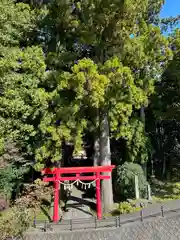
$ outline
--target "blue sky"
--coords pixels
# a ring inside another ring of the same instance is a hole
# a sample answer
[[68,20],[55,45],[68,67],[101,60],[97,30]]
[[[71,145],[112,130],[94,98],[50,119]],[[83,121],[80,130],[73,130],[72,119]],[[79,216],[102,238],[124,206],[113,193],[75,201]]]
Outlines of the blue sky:
[[161,13],[161,17],[166,17],[180,15],[180,0],[165,0],[165,4],[162,9]]

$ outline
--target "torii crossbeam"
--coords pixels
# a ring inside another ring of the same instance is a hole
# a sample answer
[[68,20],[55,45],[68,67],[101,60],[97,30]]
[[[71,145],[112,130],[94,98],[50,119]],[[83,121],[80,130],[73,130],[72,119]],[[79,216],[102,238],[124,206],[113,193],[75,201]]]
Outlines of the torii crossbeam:
[[[96,182],[96,197],[97,215],[98,219],[102,219],[102,214],[101,193],[101,186],[100,182],[101,180],[110,179],[112,175],[108,174],[106,175],[101,173],[111,173],[112,171],[115,167],[114,165],[107,165],[109,166],[105,166],[85,167],[79,167],[59,168],[52,168],[54,169],[47,168],[43,170],[42,169],[42,174],[49,175],[53,175],[51,176],[45,176],[42,181],[49,182],[54,182],[54,210],[53,221],[58,223],[59,219],[59,191],[61,182],[68,181],[74,181],[78,180],[83,181],[91,180]],[[94,175],[88,176],[83,176],[82,174],[84,173],[94,173]],[[64,176],[67,174],[72,174],[72,176]]]

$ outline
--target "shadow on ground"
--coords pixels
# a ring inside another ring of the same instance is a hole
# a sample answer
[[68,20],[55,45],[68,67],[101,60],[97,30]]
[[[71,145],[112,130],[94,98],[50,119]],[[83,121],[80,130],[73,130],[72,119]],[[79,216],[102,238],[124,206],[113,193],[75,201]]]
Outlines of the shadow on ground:
[[67,204],[67,207],[71,206],[71,207],[76,205],[78,207],[82,207],[82,205],[84,205],[88,206],[92,209],[96,209],[96,204],[93,202],[92,202],[89,200],[74,196],[69,196],[68,201],[73,201],[78,203]]

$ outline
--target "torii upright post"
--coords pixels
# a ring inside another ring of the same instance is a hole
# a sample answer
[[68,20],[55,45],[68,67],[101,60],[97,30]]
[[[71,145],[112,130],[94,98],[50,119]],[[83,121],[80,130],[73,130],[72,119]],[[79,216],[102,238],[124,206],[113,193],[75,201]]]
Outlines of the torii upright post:
[[58,174],[56,171],[55,177],[56,181],[54,181],[54,207],[53,220],[54,222],[58,222],[59,220],[59,198],[60,188],[60,184],[58,180]]
[[98,219],[101,219],[102,217],[102,213],[101,198],[101,189],[100,178],[100,174],[98,171],[96,174],[97,179],[96,180],[96,199],[97,215]]
[[[74,181],[78,180],[83,181],[96,181],[96,195],[97,215],[98,219],[102,219],[101,193],[100,182],[101,180],[110,179],[110,175],[101,175],[102,172],[112,172],[112,169],[116,168],[115,167],[115,166],[97,166],[93,167],[82,167],[62,168],[58,168],[50,169],[48,168],[43,170],[42,173],[45,174],[49,175],[49,174],[54,176],[52,177],[45,177],[42,179],[46,182],[54,182],[54,210],[53,221],[58,223],[59,219],[59,197],[60,183],[68,180],[69,181]],[[92,173],[92,175],[88,176],[84,175],[80,175],[83,173]],[[66,177],[65,174],[69,174]]]

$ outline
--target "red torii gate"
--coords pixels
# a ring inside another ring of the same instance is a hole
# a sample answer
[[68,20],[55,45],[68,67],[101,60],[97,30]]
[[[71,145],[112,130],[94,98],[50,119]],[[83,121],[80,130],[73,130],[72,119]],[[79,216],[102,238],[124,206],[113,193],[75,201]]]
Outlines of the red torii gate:
[[[48,176],[43,178],[43,181],[48,182],[54,182],[54,210],[53,221],[58,223],[59,219],[59,195],[60,183],[66,181],[87,180],[91,180],[96,182],[96,197],[97,215],[98,219],[102,219],[101,193],[100,184],[100,180],[110,179],[111,175],[101,175],[101,173],[106,172],[112,172],[112,170],[116,167],[113,165],[108,165],[110,166],[105,166],[85,167],[80,167],[60,168],[56,168],[52,169],[48,168],[42,170],[42,174],[50,175],[54,175],[52,177],[48,177]],[[84,176],[80,175],[83,173],[94,173],[94,175],[90,176]],[[75,174],[75,176],[62,176],[62,174]]]

